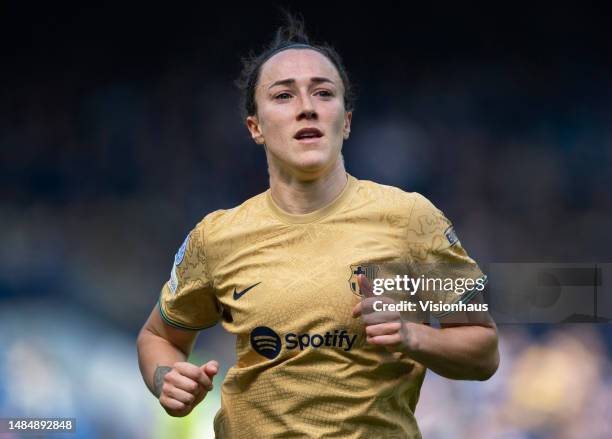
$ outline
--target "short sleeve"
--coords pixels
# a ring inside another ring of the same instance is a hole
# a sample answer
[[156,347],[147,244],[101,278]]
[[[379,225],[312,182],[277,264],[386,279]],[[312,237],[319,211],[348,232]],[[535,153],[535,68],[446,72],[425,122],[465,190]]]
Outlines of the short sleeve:
[[203,223],[201,221],[187,236],[175,256],[169,279],[162,288],[159,301],[159,308],[162,318],[169,324],[183,329],[200,330],[214,325],[219,321],[221,308],[217,300],[208,270],[206,254],[204,246]]
[[[452,224],[441,211],[434,206],[428,199],[419,194],[415,194],[416,199],[413,205],[408,228],[410,247],[410,253],[409,257],[412,276],[422,278],[422,283],[418,293],[420,301],[430,301],[434,304],[452,304],[461,302],[466,304],[485,288],[487,277],[483,274],[478,265],[467,253],[456,234]],[[433,316],[439,318],[448,315],[449,311],[432,312]]]

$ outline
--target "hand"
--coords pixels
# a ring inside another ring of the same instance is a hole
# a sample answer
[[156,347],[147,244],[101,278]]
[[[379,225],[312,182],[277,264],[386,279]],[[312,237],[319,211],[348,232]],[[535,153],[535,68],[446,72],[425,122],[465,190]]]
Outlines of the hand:
[[191,412],[204,398],[208,392],[213,389],[212,379],[218,372],[219,365],[217,361],[212,360],[199,367],[187,362],[180,362],[174,363],[172,369],[164,375],[159,401],[169,415],[179,417],[185,416]]
[[363,294],[363,298],[360,303],[355,306],[352,311],[352,315],[354,318],[362,316],[365,324],[366,336],[366,341],[371,344],[384,346],[390,352],[411,352],[415,350],[417,345],[416,339],[419,329],[419,325],[415,323],[403,321],[398,311],[376,311],[374,308],[374,302],[379,301],[383,303],[397,303],[390,298],[383,295],[379,296],[375,296],[372,292],[372,288],[369,281],[365,275],[359,275],[358,279],[360,290]]

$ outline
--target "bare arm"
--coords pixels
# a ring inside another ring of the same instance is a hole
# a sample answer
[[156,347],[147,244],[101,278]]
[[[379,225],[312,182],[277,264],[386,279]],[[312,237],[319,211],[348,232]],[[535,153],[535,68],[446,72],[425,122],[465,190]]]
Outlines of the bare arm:
[[[487,312],[454,313],[441,321],[441,328],[435,328],[424,324],[402,321],[399,312],[376,313],[372,311],[372,302],[379,299],[372,297],[370,284],[365,276],[360,275],[360,287],[367,297],[353,308],[353,317],[363,316],[368,343],[384,346],[388,351],[407,352],[409,356],[440,375],[452,379],[477,380],[486,380],[494,374],[499,364],[498,341],[496,326]],[[482,303],[482,295],[478,294],[470,303]]]
[[174,363],[187,361],[199,332],[178,329],[166,324],[161,317],[157,305],[152,311],[140,332],[137,339],[137,347],[140,371],[148,388],[155,396],[159,398],[159,390],[156,386],[155,376],[160,374],[156,370],[160,367],[167,367],[171,368]]
[[[497,327],[487,312],[469,312],[465,313],[454,313],[445,319],[441,320],[441,328],[436,328],[425,325],[405,322],[406,348],[410,356],[441,376],[452,379],[475,380],[487,380],[496,372],[499,362]],[[480,293],[470,303],[482,303],[482,298]]]
[[211,361],[199,367],[186,362],[199,332],[175,328],[164,322],[160,315],[157,305],[151,313],[140,332],[137,339],[137,346],[140,371],[149,390],[159,399],[161,404],[171,416],[185,416],[204,398],[207,392],[212,389],[212,378],[218,371],[218,362]]

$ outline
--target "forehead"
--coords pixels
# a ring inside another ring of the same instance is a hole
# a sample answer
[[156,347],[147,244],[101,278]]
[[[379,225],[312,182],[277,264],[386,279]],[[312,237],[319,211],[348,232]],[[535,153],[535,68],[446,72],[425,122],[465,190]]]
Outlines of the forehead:
[[303,78],[317,77],[326,77],[332,80],[339,86],[341,86],[341,80],[337,70],[333,63],[325,56],[317,51],[309,49],[287,49],[276,54],[266,61],[261,68],[258,88],[266,88],[275,81],[292,78],[299,80]]

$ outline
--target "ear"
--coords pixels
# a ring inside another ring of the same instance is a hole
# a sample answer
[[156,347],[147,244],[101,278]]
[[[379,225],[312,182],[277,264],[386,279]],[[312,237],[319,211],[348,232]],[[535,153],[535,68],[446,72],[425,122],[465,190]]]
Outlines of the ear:
[[352,119],[352,111],[348,111],[350,112],[345,112],[345,120],[343,130],[343,136],[345,140],[349,138],[350,132],[350,127]]
[[258,145],[263,145],[265,142],[257,116],[248,116],[246,119],[246,124],[253,139]]

